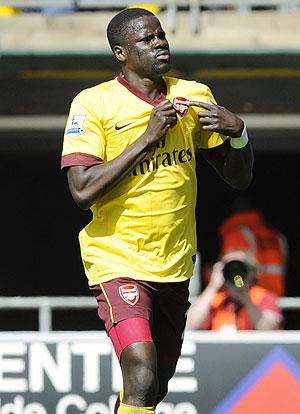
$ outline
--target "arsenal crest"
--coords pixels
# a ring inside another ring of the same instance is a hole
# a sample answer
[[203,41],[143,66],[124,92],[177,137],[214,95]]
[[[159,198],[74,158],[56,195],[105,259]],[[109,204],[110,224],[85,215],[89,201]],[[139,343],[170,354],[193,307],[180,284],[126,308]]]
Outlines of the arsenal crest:
[[190,101],[187,99],[183,97],[175,97],[173,100],[173,106],[177,113],[181,118],[184,117],[188,110]]
[[137,286],[131,284],[127,284],[119,287],[119,293],[122,299],[127,303],[131,305],[135,305],[138,302],[139,298],[139,292]]

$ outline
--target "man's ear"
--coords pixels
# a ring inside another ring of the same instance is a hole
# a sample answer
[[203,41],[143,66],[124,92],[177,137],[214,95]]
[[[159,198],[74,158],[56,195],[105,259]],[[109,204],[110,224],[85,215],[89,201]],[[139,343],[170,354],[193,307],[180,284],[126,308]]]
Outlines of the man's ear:
[[127,59],[127,52],[125,47],[119,45],[115,45],[113,48],[113,52],[116,58],[119,62],[125,62]]

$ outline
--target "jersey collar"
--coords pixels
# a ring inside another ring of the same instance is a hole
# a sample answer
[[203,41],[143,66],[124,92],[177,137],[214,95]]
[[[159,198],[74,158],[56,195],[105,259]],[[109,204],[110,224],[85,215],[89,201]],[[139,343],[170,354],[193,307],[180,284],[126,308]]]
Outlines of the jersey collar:
[[[150,98],[129,82],[126,80],[122,72],[120,72],[116,79],[131,92],[136,96],[141,99],[154,106],[161,102],[162,100],[166,99],[166,94],[162,92],[158,98],[154,99],[154,100]],[[165,89],[167,89],[167,87],[165,84]]]

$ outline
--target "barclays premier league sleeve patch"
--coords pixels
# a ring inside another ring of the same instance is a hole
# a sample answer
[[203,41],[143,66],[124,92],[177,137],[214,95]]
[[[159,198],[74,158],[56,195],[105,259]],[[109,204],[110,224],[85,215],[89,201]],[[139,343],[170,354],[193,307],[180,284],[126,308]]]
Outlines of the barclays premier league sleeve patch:
[[182,118],[185,116],[188,110],[190,102],[189,100],[183,97],[175,97],[173,100],[173,106],[179,116]]
[[71,119],[71,126],[70,124],[67,128],[66,134],[71,137],[77,137],[84,134],[86,131],[83,125],[86,117],[86,115],[73,115]]

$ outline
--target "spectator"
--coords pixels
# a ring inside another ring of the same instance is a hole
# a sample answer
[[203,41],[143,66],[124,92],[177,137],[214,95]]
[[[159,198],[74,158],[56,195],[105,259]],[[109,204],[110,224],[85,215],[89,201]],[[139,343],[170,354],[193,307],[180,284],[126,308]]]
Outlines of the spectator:
[[231,210],[232,214],[223,222],[219,229],[219,233],[221,244],[221,255],[224,255],[228,250],[239,249],[253,254],[260,265],[258,283],[263,287],[271,291],[278,296],[285,296],[285,285],[287,258],[288,247],[285,236],[275,229],[269,226],[265,221],[263,215],[258,209],[254,208],[250,200],[244,197],[239,197],[234,203]]
[[21,11],[21,10],[15,7],[7,6],[0,6],[0,17],[7,16],[12,16],[20,13]]
[[161,10],[161,6],[158,4],[152,3],[148,3],[140,4],[142,3],[138,3],[136,4],[132,4],[131,3],[130,8],[142,8],[147,10],[153,13],[154,14],[158,14]]
[[257,276],[258,266],[253,256],[250,255],[243,251],[236,250],[227,253],[220,261],[214,264],[210,280],[207,286],[195,301],[188,313],[187,324],[187,329],[210,329],[216,331],[227,330],[231,331],[242,330],[271,330],[280,329],[283,319],[282,312],[276,303],[277,297],[271,292],[257,284]]
[[76,12],[78,9],[76,2],[77,1],[72,1],[69,6],[66,6],[62,5],[60,1],[46,1],[44,5],[41,9],[42,14],[51,15],[59,14],[70,13]]

